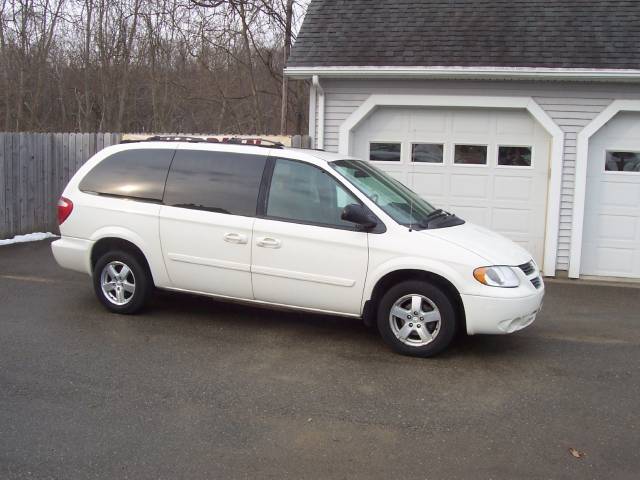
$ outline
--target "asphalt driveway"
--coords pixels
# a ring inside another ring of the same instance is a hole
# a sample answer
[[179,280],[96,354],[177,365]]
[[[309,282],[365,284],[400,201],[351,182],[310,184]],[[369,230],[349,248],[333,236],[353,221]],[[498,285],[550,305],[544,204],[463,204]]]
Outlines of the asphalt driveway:
[[146,313],[131,318],[107,313],[94,297],[88,277],[57,268],[46,242],[0,247],[0,478],[167,478],[494,478],[577,478],[637,479],[640,471],[640,289],[549,283],[544,310],[535,324],[524,332],[504,337],[483,336],[463,338],[447,353],[431,361],[393,355],[375,334],[355,320],[249,308],[186,295],[158,294]]

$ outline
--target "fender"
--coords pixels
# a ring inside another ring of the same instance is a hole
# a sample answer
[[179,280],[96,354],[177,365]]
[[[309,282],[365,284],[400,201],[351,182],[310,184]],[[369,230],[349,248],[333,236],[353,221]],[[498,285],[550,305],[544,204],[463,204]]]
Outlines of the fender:
[[[157,253],[153,255],[153,248],[137,233],[129,229],[117,226],[103,226],[91,235],[90,239],[94,244],[104,238],[116,238],[128,241],[136,246],[144,255],[150,268],[153,279],[156,286],[166,286],[170,285],[168,275],[160,253],[159,261],[157,261]],[[90,251],[87,261],[90,266],[90,260],[91,252]]]
[[450,265],[445,263],[419,257],[406,256],[406,257],[393,258],[379,265],[372,271],[367,276],[365,283],[361,308],[364,308],[364,304],[371,298],[374,289],[377,283],[386,275],[393,272],[401,270],[419,270],[439,275],[447,280],[461,293],[463,293],[463,273],[458,271]]

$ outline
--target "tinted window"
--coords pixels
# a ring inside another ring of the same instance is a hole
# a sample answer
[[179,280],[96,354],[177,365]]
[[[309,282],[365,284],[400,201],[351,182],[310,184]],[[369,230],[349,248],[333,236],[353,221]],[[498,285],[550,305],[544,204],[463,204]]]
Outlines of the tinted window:
[[328,174],[320,169],[308,164],[288,160],[278,159],[275,165],[268,197],[266,210],[267,216],[272,217],[309,223],[343,227],[354,227],[355,224],[341,220],[341,213],[347,204],[359,203],[357,199]]
[[255,216],[260,183],[266,160],[264,156],[223,152],[184,150],[177,150],[168,178],[164,200],[165,205],[203,210],[236,215]]
[[483,165],[487,163],[487,147],[480,145],[455,145],[454,156],[454,164],[466,164]]
[[412,145],[412,162],[439,163],[443,163],[444,144],[417,143]]
[[164,186],[170,164],[174,153],[174,149],[133,149],[113,154],[102,161],[91,170],[81,181],[79,187],[81,191],[135,198],[154,200],[162,200]]
[[635,172],[640,172],[640,152],[620,151],[608,151],[606,154],[605,170],[608,171]]
[[371,142],[370,145],[370,150],[369,159],[372,161],[401,161],[401,143],[381,143]]
[[500,146],[498,150],[498,165],[503,166],[531,166],[532,148],[523,146]]

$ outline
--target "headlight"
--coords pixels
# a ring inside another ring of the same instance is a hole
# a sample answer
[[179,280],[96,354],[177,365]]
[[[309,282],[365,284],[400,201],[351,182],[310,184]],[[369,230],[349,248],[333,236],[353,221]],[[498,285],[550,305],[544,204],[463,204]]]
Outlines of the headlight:
[[481,267],[474,270],[473,274],[476,280],[485,285],[497,287],[512,288],[519,286],[520,282],[518,277],[512,268],[507,266],[491,266],[489,267]]

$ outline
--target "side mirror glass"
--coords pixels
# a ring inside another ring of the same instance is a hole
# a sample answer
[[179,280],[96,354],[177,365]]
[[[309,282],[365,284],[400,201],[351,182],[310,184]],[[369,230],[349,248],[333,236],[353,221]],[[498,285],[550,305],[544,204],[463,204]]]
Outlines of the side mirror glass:
[[341,216],[342,220],[354,223],[366,230],[372,229],[376,227],[378,223],[374,216],[369,211],[367,208],[359,204],[348,204],[343,210]]

